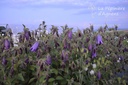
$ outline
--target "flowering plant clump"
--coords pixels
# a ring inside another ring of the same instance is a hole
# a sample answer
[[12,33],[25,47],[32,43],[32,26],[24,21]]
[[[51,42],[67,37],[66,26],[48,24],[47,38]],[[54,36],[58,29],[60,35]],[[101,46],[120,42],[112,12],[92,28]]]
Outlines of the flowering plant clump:
[[128,76],[127,78],[128,72],[128,32],[120,31],[114,28],[110,30],[106,25],[103,29],[103,27],[96,31],[93,30],[93,25],[90,26],[90,27],[83,30],[80,30],[73,32],[73,29],[68,27],[67,25],[61,27],[63,28],[62,33],[59,33],[57,27],[52,25],[51,31],[48,33],[46,33],[46,26],[44,20],[42,24],[40,24],[39,28],[33,31],[29,31],[29,30],[24,24],[23,27],[24,27],[23,32],[18,33],[16,39],[16,43],[13,39],[12,35],[8,35],[4,36],[0,36],[0,56],[1,60],[0,69],[0,85],[127,85],[128,83]]

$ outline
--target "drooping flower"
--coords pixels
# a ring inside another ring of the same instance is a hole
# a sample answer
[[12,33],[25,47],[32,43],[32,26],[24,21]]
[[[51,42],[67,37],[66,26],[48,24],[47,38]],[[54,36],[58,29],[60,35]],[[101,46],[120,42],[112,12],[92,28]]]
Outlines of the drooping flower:
[[68,52],[67,52],[63,50],[62,53],[61,57],[64,62],[68,61]]
[[88,52],[88,51],[85,47],[84,49],[84,53]]
[[3,65],[6,65],[7,63],[7,59],[6,61],[5,57],[3,57],[2,62]]
[[47,66],[48,64],[49,66],[52,62],[51,57],[48,53],[46,61]]
[[63,43],[64,50],[65,49],[67,49],[68,45],[67,47],[68,44],[66,38],[64,38]]
[[92,58],[95,58],[97,56],[95,48],[92,53]]
[[128,48],[124,48],[123,51],[124,52],[128,52]]
[[90,40],[90,38],[88,36],[86,39],[87,44]]
[[103,44],[102,37],[100,34],[98,34],[96,40],[96,41],[98,45]]
[[20,43],[23,42],[23,35],[21,33],[19,36],[19,41]]
[[84,62],[87,64],[90,62],[87,60]]
[[41,50],[38,50],[37,53],[37,57],[38,59],[41,55]]
[[102,72],[98,71],[97,76],[97,77],[100,81],[101,77],[101,73]]
[[19,54],[22,54],[23,53],[23,49],[21,48],[19,48],[18,51]]
[[62,69],[63,68],[67,67],[66,66],[66,65],[63,61],[61,64]]
[[55,40],[54,39],[55,47],[56,48],[61,45]]
[[29,58],[26,58],[25,61],[26,64],[30,63],[29,62]]
[[39,42],[35,42],[31,48],[29,49],[33,52],[35,52],[37,49],[39,45]]
[[8,39],[5,39],[4,44],[6,50],[10,48],[10,43]]
[[70,29],[68,32],[68,37],[71,41],[72,37],[72,31]]
[[71,46],[70,43],[67,43],[67,49],[70,49]]
[[76,69],[77,66],[76,65],[74,62],[73,60],[70,66],[72,70]]
[[29,32],[28,31],[24,33],[26,34],[24,35],[27,41],[28,39],[29,41]]
[[122,57],[121,55],[119,58],[120,61],[123,61],[124,59],[123,55]]
[[92,44],[89,44],[88,48],[90,52],[91,50],[92,52]]
[[10,75],[11,77],[14,73],[14,65],[13,65],[10,70]]

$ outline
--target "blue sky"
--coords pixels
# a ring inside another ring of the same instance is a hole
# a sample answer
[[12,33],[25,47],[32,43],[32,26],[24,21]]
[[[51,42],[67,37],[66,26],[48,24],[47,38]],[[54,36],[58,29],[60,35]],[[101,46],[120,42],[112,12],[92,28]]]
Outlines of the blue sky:
[[27,25],[29,24],[38,25],[44,20],[44,22],[45,20],[47,25],[52,25],[61,26],[67,24],[71,27],[78,27],[82,28],[87,27],[91,24],[93,24],[95,27],[96,28],[100,26],[104,26],[106,23],[110,27],[114,26],[115,24],[119,26],[121,28],[127,28],[128,26],[128,0],[86,0],[0,0],[0,24],[7,24],[5,23],[12,24],[23,24],[23,23]]

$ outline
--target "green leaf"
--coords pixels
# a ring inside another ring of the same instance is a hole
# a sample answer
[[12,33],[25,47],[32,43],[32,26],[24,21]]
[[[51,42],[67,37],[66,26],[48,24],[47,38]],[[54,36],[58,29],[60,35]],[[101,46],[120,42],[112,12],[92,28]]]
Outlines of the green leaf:
[[35,78],[31,78],[29,81],[29,83],[30,83],[35,80]]
[[119,83],[121,83],[121,78],[119,77],[117,78]]
[[52,78],[51,78],[48,80],[48,82],[52,82],[56,79]]
[[34,71],[36,67],[37,66],[31,65],[30,68],[30,70]]
[[60,81],[61,84],[59,85],[67,85],[67,80],[64,79]]
[[18,79],[22,81],[24,81],[24,79],[22,73],[19,73],[18,75]]
[[46,82],[45,76],[41,76],[43,77],[40,77],[39,82],[44,83]]
[[51,73],[55,73],[57,75],[58,74],[58,70],[54,69],[51,69]]
[[123,81],[123,85],[126,85],[126,81],[124,79]]
[[64,78],[60,76],[58,76],[57,75],[56,80],[62,80]]

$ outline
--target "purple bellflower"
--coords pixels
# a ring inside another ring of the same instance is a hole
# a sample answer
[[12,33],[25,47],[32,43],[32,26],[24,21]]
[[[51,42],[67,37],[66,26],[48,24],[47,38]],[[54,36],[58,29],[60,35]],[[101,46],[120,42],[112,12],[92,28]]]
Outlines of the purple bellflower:
[[10,48],[10,43],[7,38],[6,40],[5,38],[4,45],[6,50]]
[[93,49],[92,56],[92,58],[95,58],[97,56],[96,51],[97,50]]
[[39,45],[39,42],[35,42],[31,48],[29,49],[33,52],[35,52],[37,49]]
[[49,55],[47,55],[46,64],[49,65],[52,63],[51,56]]
[[99,81],[101,78],[101,73],[100,70],[97,74],[97,77]]
[[90,40],[90,38],[87,37],[86,40],[87,44]]
[[7,63],[7,59],[6,61],[5,57],[3,57],[2,62],[3,65],[6,65]]
[[71,39],[72,39],[72,31],[70,29],[68,32],[68,38]]
[[102,37],[99,33],[97,36],[97,43],[98,45],[103,44]]
[[89,44],[88,49],[90,51],[92,51],[92,44]]
[[14,65],[13,65],[10,70],[10,77],[11,75],[11,78],[14,73]]
[[124,59],[123,55],[122,57],[121,55],[119,58],[120,61],[123,61]]
[[30,63],[29,62],[29,58],[26,58],[25,61],[26,64]]
[[30,31],[26,31],[24,35],[27,41],[28,40],[30,40],[28,39],[32,36],[31,35]]
[[124,48],[123,52],[128,52],[128,48]]
[[26,40],[29,40],[29,33],[27,32],[26,31],[25,36]]
[[90,62],[87,60],[84,62],[87,64]]
[[68,52],[65,52],[63,49],[61,57],[64,62],[68,61],[69,60],[68,56]]

